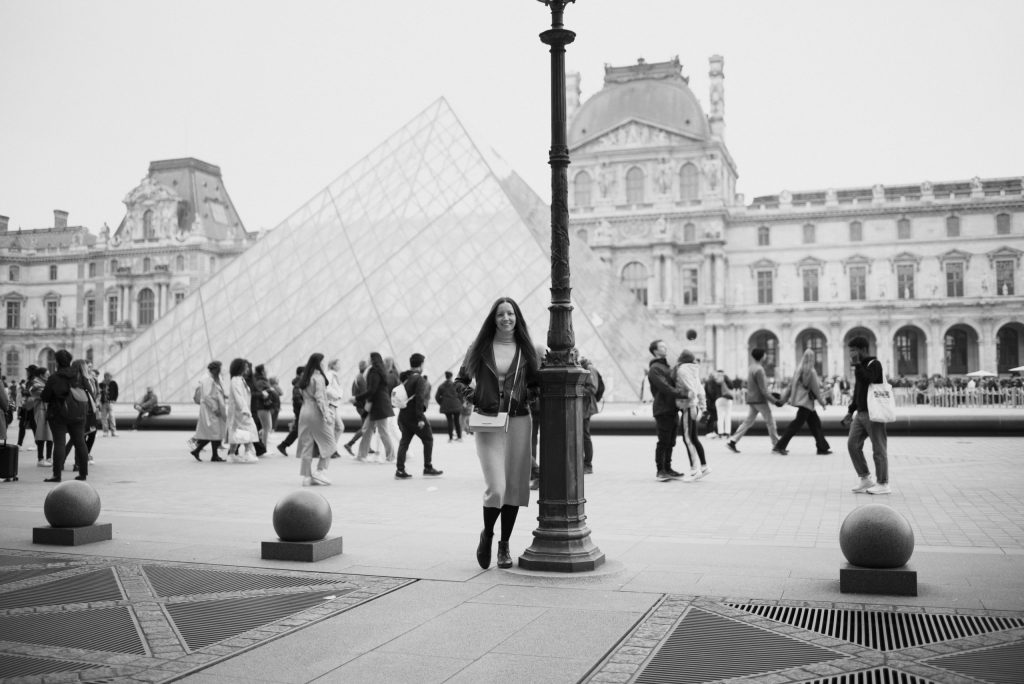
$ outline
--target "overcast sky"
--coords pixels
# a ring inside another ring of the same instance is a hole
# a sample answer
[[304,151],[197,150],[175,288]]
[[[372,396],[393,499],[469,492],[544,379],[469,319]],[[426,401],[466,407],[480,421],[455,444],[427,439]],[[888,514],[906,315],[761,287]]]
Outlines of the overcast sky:
[[[549,54],[536,35],[549,26],[550,12],[536,0],[305,0],[298,2],[191,0],[0,0],[0,215],[9,215],[11,229],[50,226],[53,208],[70,211],[70,223],[98,231],[104,222],[115,228],[125,212],[121,201],[146,173],[151,160],[193,156],[221,167],[227,189],[249,231],[273,227],[442,94],[480,142],[493,148],[547,200],[549,196]],[[748,198],[777,191],[1024,175],[1024,3],[1019,0],[864,0],[854,3],[799,1],[580,0],[566,9],[566,26],[578,33],[567,53],[568,69],[581,72],[584,99],[601,88],[604,66],[680,58],[691,87],[706,107],[708,56],[724,55],[726,140],[740,171],[738,190]]]

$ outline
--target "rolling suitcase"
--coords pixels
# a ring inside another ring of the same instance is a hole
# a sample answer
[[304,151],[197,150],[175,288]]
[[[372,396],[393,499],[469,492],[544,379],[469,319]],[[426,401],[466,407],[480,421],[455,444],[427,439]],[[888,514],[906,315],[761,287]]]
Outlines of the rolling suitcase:
[[5,482],[18,481],[18,467],[19,449],[17,445],[11,445],[7,443],[5,438],[3,445],[0,445],[0,478]]

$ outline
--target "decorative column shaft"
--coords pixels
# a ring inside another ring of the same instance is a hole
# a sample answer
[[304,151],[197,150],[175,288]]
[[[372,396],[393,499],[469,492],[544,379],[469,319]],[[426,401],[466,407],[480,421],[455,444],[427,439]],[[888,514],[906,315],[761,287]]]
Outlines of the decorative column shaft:
[[541,41],[550,46],[551,64],[552,141],[549,156],[552,178],[551,225],[551,307],[547,340],[548,352],[541,369],[540,479],[538,528],[534,532],[534,542],[519,558],[519,567],[531,570],[574,572],[592,570],[604,562],[604,554],[593,544],[586,522],[583,480],[583,434],[582,429],[584,389],[588,371],[579,366],[572,323],[569,246],[569,222],[567,169],[569,161],[566,131],[565,46],[574,40],[575,34],[563,27],[564,5],[574,0],[539,0],[551,8],[553,28],[540,34]]

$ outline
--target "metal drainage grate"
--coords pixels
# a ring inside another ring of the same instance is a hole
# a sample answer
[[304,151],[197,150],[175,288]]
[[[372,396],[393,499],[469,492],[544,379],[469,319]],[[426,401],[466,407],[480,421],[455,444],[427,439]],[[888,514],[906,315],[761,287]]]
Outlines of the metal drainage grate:
[[189,568],[157,566],[142,566],[157,596],[164,597],[246,591],[337,584],[336,580],[224,571],[202,570]]
[[960,674],[996,684],[1020,684],[1024,675],[1024,642],[1006,645],[936,658],[926,662],[932,665]]
[[73,559],[62,557],[45,557],[29,556],[7,555],[0,555],[0,566],[36,565],[40,565],[52,563],[61,563],[73,561]]
[[709,681],[762,674],[778,670],[845,658],[846,655],[699,609],[691,608],[656,652],[635,681],[639,684],[696,684]]
[[845,673],[808,680],[801,684],[937,684],[932,680],[885,667],[862,671]]
[[92,603],[104,601],[119,601],[125,598],[112,568],[106,568],[101,570],[63,578],[58,580],[0,594],[0,609],[8,609],[26,607],[51,606],[75,603]]
[[328,600],[352,590],[237,598],[187,603],[166,604],[165,608],[189,649],[194,651],[235,636],[314,606],[320,605]]
[[0,571],[0,585],[12,583],[18,581],[52,573],[64,570],[66,568],[33,568],[29,569],[10,571]]
[[933,614],[803,607],[730,603],[726,605],[787,624],[882,651],[896,650],[987,633],[1016,628],[1024,626],[1024,619],[950,614]]
[[0,680],[37,675],[42,675],[63,672],[70,672],[101,667],[100,665],[11,655],[0,654]]
[[61,611],[0,616],[0,640],[37,645],[93,650],[143,655],[147,654],[130,611],[127,607],[116,607],[89,610]]

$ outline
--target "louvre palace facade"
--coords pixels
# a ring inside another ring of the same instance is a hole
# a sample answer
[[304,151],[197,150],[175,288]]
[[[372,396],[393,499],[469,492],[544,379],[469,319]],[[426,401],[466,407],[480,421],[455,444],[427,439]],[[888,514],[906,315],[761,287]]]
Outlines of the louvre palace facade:
[[892,377],[956,376],[981,369],[1003,374],[1024,362],[1024,299],[1020,260],[1024,249],[1024,201],[1021,178],[982,178],[781,192],[747,201],[736,192],[737,166],[725,142],[724,59],[716,55],[709,59],[709,107],[706,113],[684,78],[679,60],[606,68],[603,88],[581,103],[579,75],[566,76],[571,164],[569,171],[571,226],[576,238],[586,242],[671,332],[671,350],[692,349],[707,367],[742,375],[753,347],[766,348],[768,373],[788,377],[806,347],[816,350],[819,372],[837,376],[846,373],[846,342],[855,335],[865,335]]
[[11,231],[8,217],[0,215],[0,299],[4,310],[0,331],[0,364],[8,378],[23,378],[23,368],[29,364],[54,366],[53,353],[62,347],[98,366],[183,300],[223,264],[247,248],[256,239],[246,231],[227,193],[218,167],[194,158],[153,161],[144,180],[124,197],[126,212],[116,231],[104,226],[98,236],[82,226],[68,225],[69,212],[54,210],[54,226]]

